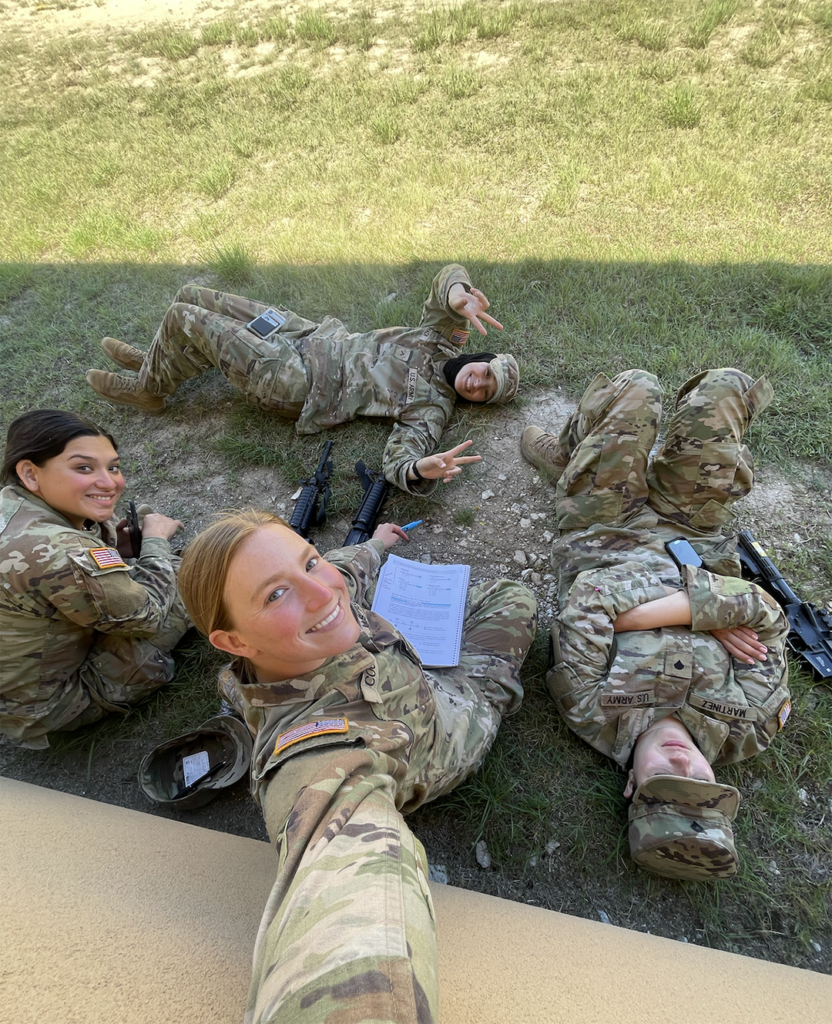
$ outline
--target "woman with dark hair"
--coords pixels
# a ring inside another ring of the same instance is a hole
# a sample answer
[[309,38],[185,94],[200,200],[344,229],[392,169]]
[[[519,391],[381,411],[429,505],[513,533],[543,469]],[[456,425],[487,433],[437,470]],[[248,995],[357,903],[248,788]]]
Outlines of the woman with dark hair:
[[130,544],[125,521],[116,525],[111,518],[125,486],[114,439],[94,423],[74,413],[58,410],[35,410],[17,417],[9,427],[0,480],[0,634],[0,731],[23,746],[36,749],[48,747],[48,732],[75,729],[114,711],[122,711],[172,678],[174,665],[169,653],[190,624],[178,593],[175,559],[168,543],[182,522],[151,512],[143,520],[141,554],[129,565]]
[[341,321],[329,316],[317,324],[281,307],[274,309],[260,302],[194,285],[185,285],[174,298],[147,353],[110,337],[102,340],[103,351],[121,367],[138,371],[137,378],[91,368],[86,375],[89,384],[102,398],[158,414],[181,383],[215,366],[253,404],[296,421],[298,434],[310,434],[364,416],[395,421],[383,457],[383,474],[390,483],[412,494],[429,495],[441,480],[446,483],[481,456],[468,455],[471,440],[435,455],[457,399],[484,404],[503,404],[515,397],[519,381],[519,366],[512,355],[486,352],[460,355],[472,327],[485,336],[487,324],[501,331],[502,325],[486,312],[490,305],[484,293],[471,286],[466,269],[453,263],[436,274],[418,327],[392,327],[352,334]]

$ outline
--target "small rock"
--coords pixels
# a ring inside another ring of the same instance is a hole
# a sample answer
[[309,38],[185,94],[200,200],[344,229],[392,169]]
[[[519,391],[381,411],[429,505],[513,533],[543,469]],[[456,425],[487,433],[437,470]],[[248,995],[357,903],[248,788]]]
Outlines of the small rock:
[[546,529],[543,533],[543,539],[547,544],[553,542],[554,536],[552,532]]
[[775,860],[771,860],[768,865],[768,870],[774,875],[780,875],[780,872],[778,868]]
[[823,948],[821,944],[813,940],[812,939],[810,943],[815,952],[819,953],[822,952],[822,948]]
[[394,291],[381,300],[383,303],[388,304],[392,302],[397,296],[397,292]]
[[540,574],[536,572],[532,572],[530,577],[532,584],[537,586],[542,583],[542,578]]
[[807,790],[803,788],[800,788],[797,793],[798,798],[803,805],[807,804],[809,798]]
[[526,530],[530,529],[532,524],[530,519],[526,518],[520,518],[520,527],[522,530]]
[[537,474],[535,474],[532,479],[533,484],[537,485],[540,484],[541,480],[540,476]]
[[537,866],[538,862],[538,857],[534,854],[529,860],[529,867],[533,868]]
[[554,840],[550,840],[546,845],[545,852],[547,856],[551,856],[561,845],[558,841]]
[[432,564],[432,556],[428,553],[424,553],[419,560],[424,564]]
[[432,532],[435,534],[439,534],[443,532],[444,528],[441,524],[437,524],[432,526]]
[[607,914],[604,910],[598,910],[598,915],[601,922],[605,924],[612,924],[611,920]]
[[477,862],[482,869],[486,870],[490,868],[492,862],[490,853],[485,840],[481,840],[477,842],[475,850]]
[[448,884],[448,874],[445,865],[437,864],[429,864],[429,880],[442,884]]
[[526,568],[521,571],[520,576],[521,580],[527,580],[532,574],[532,569]]
[[490,489],[486,489],[481,495],[482,500],[487,500],[495,496],[494,492]]
[[522,511],[522,506],[514,502],[510,507],[510,511],[515,514],[519,515]]
[[760,778],[754,778],[751,784],[750,789],[754,792],[759,791],[764,785],[764,781]]
[[523,551],[519,549],[515,551],[513,559],[515,563],[523,566],[527,565],[528,560],[526,555]]
[[680,936],[678,940],[679,941],[684,943],[688,943],[689,940],[684,936]]
[[503,482],[507,480],[507,476],[506,475],[502,473],[498,475],[498,480]]
[[552,574],[549,573],[545,574],[543,578],[545,582],[551,582],[555,581],[555,576]]
[[803,539],[801,535],[797,533],[794,533],[793,536],[795,542],[799,544],[803,544]]

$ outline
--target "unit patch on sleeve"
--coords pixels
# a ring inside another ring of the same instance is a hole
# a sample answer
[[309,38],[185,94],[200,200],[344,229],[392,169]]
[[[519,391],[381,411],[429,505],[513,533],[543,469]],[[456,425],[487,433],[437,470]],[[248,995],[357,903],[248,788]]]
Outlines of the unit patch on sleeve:
[[778,731],[783,729],[788,719],[791,712],[791,701],[788,699],[783,702],[777,714],[779,725],[779,729]]
[[109,569],[119,567],[127,567],[118,551],[112,548],[106,547],[90,549],[88,553],[97,565],[99,569]]
[[467,342],[470,335],[470,331],[459,329],[454,329],[450,336],[451,343],[462,346]]
[[341,718],[335,719],[322,719],[295,727],[287,732],[278,735],[272,756],[275,756],[293,744],[313,737],[330,733],[348,733],[349,729],[348,720]]

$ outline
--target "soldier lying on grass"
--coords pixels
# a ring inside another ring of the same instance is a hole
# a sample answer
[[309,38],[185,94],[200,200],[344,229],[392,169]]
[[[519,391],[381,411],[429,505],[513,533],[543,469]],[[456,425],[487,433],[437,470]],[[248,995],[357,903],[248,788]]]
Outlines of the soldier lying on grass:
[[367,607],[366,596],[385,550],[406,534],[390,523],[379,527],[369,542],[321,555],[277,516],[251,510],[222,517],[194,540],[185,553],[180,577],[183,596],[197,627],[235,660],[221,678],[225,695],[237,701],[254,735],[252,785],[277,853],[277,878],[266,906],[255,946],[253,978],[246,1017],[248,1024],[296,1021],[368,1020],[428,1024],[437,1018],[437,961],[435,927],[424,850],[401,816],[453,789],[477,768],[493,742],[503,716],[517,709],[523,696],[519,672],[536,630],[536,601],[519,583],[501,579],[472,586],[468,592],[459,666],[424,671],[413,648],[397,630]]
[[[745,430],[774,397],[766,377],[755,382],[736,369],[703,372],[682,386],[664,443],[648,466],[661,418],[661,391],[654,375],[635,369],[610,380],[602,374],[592,382],[559,437],[528,426],[520,446],[527,459],[557,482],[556,512],[560,535],[553,548],[553,564],[559,578],[559,610],[551,628],[552,652],[547,684],[562,716],[577,735],[630,771],[624,796],[631,796],[629,840],[633,858],[645,869],[671,877],[707,879],[732,875],[738,866],[731,824],[740,802],[737,789],[717,783],[711,765],[736,762],[766,749],[790,712],[785,642],[789,624],[779,606],[762,588],[741,579],[735,538],[721,535],[735,501],[748,493],[754,483],[751,453],[741,441]],[[695,551],[678,566],[665,544],[685,537]]]
[[448,483],[466,463],[480,460],[479,456],[461,456],[471,441],[434,455],[458,397],[476,403],[506,403],[516,395],[520,375],[513,355],[488,353],[459,354],[469,335],[468,323],[485,336],[484,323],[503,329],[487,312],[490,304],[483,293],[471,287],[465,268],[452,263],[436,275],[418,328],[393,327],[360,334],[350,333],[340,321],[327,316],[319,325],[282,308],[274,310],[262,303],[190,284],[180,289],[146,353],[115,339],[104,338],[101,347],[117,364],[139,372],[137,379],[93,369],[86,374],[88,383],[104,398],[152,413],[164,410],[164,396],[172,395],[181,383],[215,366],[253,404],[296,421],[298,434],[309,434],[364,416],[396,421],[383,456],[383,475],[404,491],[428,495],[440,479]]

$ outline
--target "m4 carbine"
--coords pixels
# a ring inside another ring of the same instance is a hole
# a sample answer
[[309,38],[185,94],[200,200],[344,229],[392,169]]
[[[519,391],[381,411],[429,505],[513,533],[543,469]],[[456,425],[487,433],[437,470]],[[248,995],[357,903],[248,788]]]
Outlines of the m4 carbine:
[[296,502],[289,524],[303,538],[308,539],[311,529],[322,526],[326,519],[326,507],[330,494],[330,481],[332,470],[332,462],[328,461],[333,442],[327,441],[315,473],[308,479],[299,481],[303,488]]
[[801,600],[790,587],[762,547],[748,530],[742,530],[738,537],[738,552],[745,577],[757,583],[778,601],[788,618],[790,631],[787,642],[793,651],[807,662],[820,679],[832,677],[832,615],[817,606]]
[[352,526],[344,542],[344,546],[349,546],[361,543],[369,539],[372,534],[389,491],[389,484],[382,474],[367,469],[363,461],[358,461],[355,466],[356,471],[365,489],[364,497],[353,519]]

